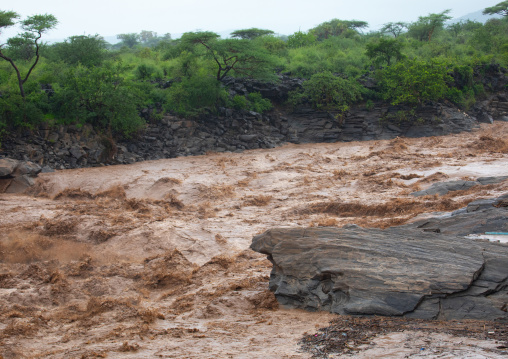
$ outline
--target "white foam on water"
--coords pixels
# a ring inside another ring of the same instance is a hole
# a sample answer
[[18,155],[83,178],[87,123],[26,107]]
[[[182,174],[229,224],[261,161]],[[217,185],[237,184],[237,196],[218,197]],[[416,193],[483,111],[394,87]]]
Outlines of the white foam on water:
[[470,238],[476,240],[487,240],[491,242],[508,243],[508,235],[504,234],[483,234],[485,235],[477,234],[471,234],[467,236],[466,237],[466,238]]

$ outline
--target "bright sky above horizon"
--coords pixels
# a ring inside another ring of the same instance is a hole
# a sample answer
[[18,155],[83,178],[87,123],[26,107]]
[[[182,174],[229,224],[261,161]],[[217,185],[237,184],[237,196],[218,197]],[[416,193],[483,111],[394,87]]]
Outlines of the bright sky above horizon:
[[[501,0],[428,0],[424,1],[408,0],[358,0],[354,1],[334,0],[270,0],[244,1],[221,0],[217,1],[203,0],[97,0],[79,1],[57,0],[22,0],[15,5],[1,6],[0,10],[15,11],[23,17],[36,14],[53,14],[59,21],[57,28],[51,31],[45,36],[46,40],[57,39],[61,40],[74,35],[89,35],[114,36],[121,33],[138,33],[142,30],[154,31],[161,35],[168,33],[175,35],[190,31],[203,30],[221,33],[254,27],[273,30],[277,33],[289,35],[299,30],[305,31],[323,22],[336,18],[347,20],[358,20],[367,21],[372,29],[377,29],[384,23],[398,21],[410,22],[430,13],[438,13],[448,9],[452,10],[450,15],[455,18],[495,5]],[[14,27],[0,34],[0,43],[4,43],[7,37],[14,35],[20,30]]]

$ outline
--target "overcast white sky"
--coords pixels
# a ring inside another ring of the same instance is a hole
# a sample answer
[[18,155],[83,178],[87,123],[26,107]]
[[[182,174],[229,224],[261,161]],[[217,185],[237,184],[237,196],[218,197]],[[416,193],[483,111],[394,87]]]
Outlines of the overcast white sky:
[[[215,0],[80,0],[76,1],[62,0],[22,0],[13,5],[14,1],[0,6],[0,10],[12,10],[24,17],[29,15],[49,13],[57,17],[60,25],[46,35],[45,39],[62,39],[70,36],[86,34],[108,36],[145,30],[155,31],[160,35],[165,33],[178,34],[189,31],[204,30],[219,32],[255,27],[269,29],[281,34],[291,34],[300,29],[305,31],[325,21],[335,18],[350,20],[354,19],[368,22],[372,29],[376,29],[385,23],[395,21],[413,22],[420,16],[451,9],[454,18],[498,4],[501,0],[326,0]],[[6,37],[14,35],[13,30],[5,31],[0,37],[0,43],[5,42]]]

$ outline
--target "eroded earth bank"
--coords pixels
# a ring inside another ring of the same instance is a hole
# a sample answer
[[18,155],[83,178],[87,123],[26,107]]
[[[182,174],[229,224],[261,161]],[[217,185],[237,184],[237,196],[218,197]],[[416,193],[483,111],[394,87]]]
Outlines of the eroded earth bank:
[[264,255],[249,249],[253,237],[275,227],[340,227],[349,224],[382,229],[461,209],[474,200],[498,197],[508,193],[508,180],[415,197],[410,193],[428,190],[433,184],[459,180],[473,181],[485,177],[508,175],[508,122],[495,123],[470,132],[440,137],[340,143],[294,145],[235,153],[215,153],[199,156],[143,162],[135,164],[59,171],[41,174],[28,194],[0,194],[0,357],[9,358],[229,358],[392,357],[440,357],[500,358],[507,356],[507,323],[476,320],[446,321],[380,317],[358,318],[327,313],[281,308],[268,288],[271,264]]

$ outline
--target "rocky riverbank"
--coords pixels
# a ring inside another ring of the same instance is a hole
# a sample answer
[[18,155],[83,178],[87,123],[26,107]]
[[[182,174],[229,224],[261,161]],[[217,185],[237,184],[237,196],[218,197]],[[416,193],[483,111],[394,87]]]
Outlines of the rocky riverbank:
[[[8,137],[3,140],[0,156],[25,161],[31,161],[42,167],[61,169],[89,167],[117,164],[128,164],[141,161],[192,155],[200,155],[209,152],[239,152],[250,149],[277,147],[285,143],[307,143],[389,139],[402,136],[417,137],[444,135],[473,130],[480,123],[491,123],[495,120],[508,121],[508,96],[504,91],[505,76],[499,71],[489,77],[489,83],[494,94],[473,106],[470,111],[464,112],[448,103],[428,103],[417,111],[409,120],[404,118],[404,108],[381,102],[366,103],[355,106],[342,116],[332,112],[317,111],[308,107],[289,109],[283,105],[290,91],[301,87],[303,80],[281,75],[279,83],[265,83],[253,80],[229,78],[225,81],[232,95],[258,92],[275,103],[275,108],[266,114],[222,108],[216,113],[208,113],[192,120],[166,114],[156,122],[148,122],[144,131],[129,139],[117,140],[97,132],[90,126],[77,126],[73,125],[53,127],[45,126]],[[365,79],[365,86],[375,86],[370,79]]]

